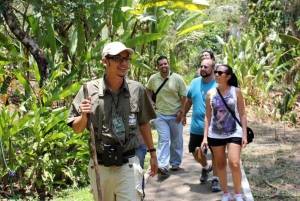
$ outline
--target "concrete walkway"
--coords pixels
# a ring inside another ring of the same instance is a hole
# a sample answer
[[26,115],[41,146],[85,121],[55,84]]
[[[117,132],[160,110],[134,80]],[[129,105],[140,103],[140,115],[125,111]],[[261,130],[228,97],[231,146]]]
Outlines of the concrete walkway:
[[[166,178],[161,178],[161,176],[157,175],[154,177],[149,177],[146,173],[145,178],[146,178],[145,195],[146,193],[145,201],[203,201],[220,201],[222,197],[222,191],[218,192],[211,192],[211,183],[212,171],[209,175],[208,181],[204,183],[200,183],[199,178],[202,170],[201,165],[196,162],[193,157],[191,153],[188,152],[189,130],[190,124],[190,117],[191,113],[188,113],[187,124],[184,128],[183,133],[184,143],[183,160],[178,171],[174,171],[170,170],[170,177]],[[246,177],[244,171],[242,170],[243,177],[242,184],[242,194],[244,194],[244,200],[249,201],[253,201],[253,197]],[[227,172],[229,191],[233,200],[234,200],[234,192],[231,174],[228,166],[227,168]],[[209,150],[207,157],[210,160],[207,162],[211,163],[211,154]]]

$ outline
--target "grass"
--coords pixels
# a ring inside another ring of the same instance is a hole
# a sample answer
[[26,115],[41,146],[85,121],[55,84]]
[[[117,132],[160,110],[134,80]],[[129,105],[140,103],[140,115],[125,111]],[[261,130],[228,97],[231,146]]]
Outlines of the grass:
[[76,189],[68,189],[61,192],[59,193],[61,194],[52,200],[56,201],[66,201],[64,200],[73,201],[93,201],[93,197],[91,193],[89,191],[89,186],[87,187]]

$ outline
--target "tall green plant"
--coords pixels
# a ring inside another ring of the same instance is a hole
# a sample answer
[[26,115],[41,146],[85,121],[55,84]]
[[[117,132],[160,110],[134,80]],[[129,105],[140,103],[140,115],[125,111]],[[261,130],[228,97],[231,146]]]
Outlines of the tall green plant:
[[[272,42],[267,41],[263,42],[264,38],[260,35],[256,36],[249,34],[245,34],[240,41],[232,36],[227,44],[219,36],[218,38],[223,47],[223,63],[226,63],[233,67],[234,71],[238,78],[240,86],[246,98],[251,102],[263,108],[265,107],[265,101],[269,96],[269,91],[274,90],[281,92],[284,95],[274,100],[282,120],[287,113],[291,112],[299,92],[300,82],[299,72],[300,60],[296,52],[298,52],[300,43],[299,39],[291,36],[281,35]],[[286,51],[281,47],[277,41],[280,38],[283,43],[283,41],[288,43],[293,46],[290,50]],[[291,113],[290,118],[295,124],[295,114]],[[276,115],[274,112],[274,118]]]
[[264,83],[264,86],[267,86],[266,81],[266,75],[264,70],[267,68],[267,62],[271,55],[271,52],[265,56],[262,53],[262,48],[265,47],[265,43],[263,43],[261,37],[247,34],[245,34],[240,41],[236,37],[231,37],[228,43],[225,43],[221,38],[217,36],[217,37],[223,46],[223,63],[230,65],[233,69],[239,80],[239,84],[245,95],[248,99],[257,103],[259,100],[260,94],[266,92],[267,88],[262,87],[262,83]]
[[[67,107],[55,104],[60,103],[69,96],[76,93],[81,86],[81,83],[75,83],[65,88],[62,87],[75,77],[78,72],[76,71],[65,74],[63,65],[59,65],[49,76],[49,82],[42,88],[31,85],[27,77],[21,76],[25,73],[19,69],[13,70],[12,72],[18,80],[27,93],[22,92],[17,89],[15,92],[22,100],[20,107],[21,111],[16,110],[11,115],[9,108],[3,107],[1,111],[1,133],[3,133],[2,140],[6,151],[9,158],[7,158],[9,166],[17,171],[21,175],[25,175],[19,183],[30,182],[35,189],[41,194],[43,194],[47,191],[52,193],[54,185],[59,184],[77,186],[78,182],[84,183],[85,180],[79,181],[81,176],[86,177],[84,164],[87,163],[89,154],[87,144],[88,139],[83,135],[75,135],[70,127],[69,129],[65,123],[68,113]],[[36,74],[35,77],[40,78],[38,69],[30,73]],[[3,171],[1,175],[7,175],[7,171]]]
[[300,66],[300,59],[299,55],[300,51],[300,39],[292,36],[283,34],[279,34],[279,37],[283,43],[289,44],[290,49],[284,52],[280,58],[282,68],[277,70],[281,73],[280,80],[282,80],[285,85],[282,90],[283,90],[284,98],[278,102],[278,106],[282,119],[286,113],[293,112],[289,116],[291,117],[288,119],[295,123],[297,122],[296,117],[297,116],[292,110],[299,94],[300,88],[300,72],[299,74]]

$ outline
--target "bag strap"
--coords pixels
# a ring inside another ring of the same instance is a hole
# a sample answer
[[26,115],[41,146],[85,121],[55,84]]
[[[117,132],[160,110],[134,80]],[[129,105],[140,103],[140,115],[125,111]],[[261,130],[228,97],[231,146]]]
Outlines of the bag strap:
[[[129,138],[129,121],[130,107],[131,109],[130,104],[130,92],[126,91],[124,95],[125,99],[125,145],[126,143],[126,142]],[[126,79],[123,80],[127,82],[128,85],[130,81]],[[129,86],[128,87],[129,89]]]
[[[155,93],[156,96],[158,93],[168,80],[170,78],[167,77],[160,86]],[[170,75],[171,76],[173,72],[171,72]]]
[[[100,78],[99,81],[99,121],[98,136],[100,140],[101,140],[103,124],[103,120],[104,102],[104,95],[103,90],[104,82],[104,78]],[[129,122],[130,104],[130,93],[126,91],[124,96],[125,98],[125,106],[126,104],[125,111],[125,144],[126,142],[126,141],[129,137]],[[117,137],[113,134],[116,138],[117,141],[123,146],[124,146]],[[130,82],[125,79],[123,80],[127,82],[127,83]]]
[[98,134],[98,138],[101,140],[103,125],[103,119],[104,103],[104,97],[103,88],[104,84],[103,81],[104,83],[104,78],[100,78],[99,81],[99,121]]
[[230,109],[222,95],[218,88],[216,88],[217,91],[223,102],[227,109],[231,114],[232,116],[241,127],[242,127],[241,123],[240,122],[237,118],[234,112]]

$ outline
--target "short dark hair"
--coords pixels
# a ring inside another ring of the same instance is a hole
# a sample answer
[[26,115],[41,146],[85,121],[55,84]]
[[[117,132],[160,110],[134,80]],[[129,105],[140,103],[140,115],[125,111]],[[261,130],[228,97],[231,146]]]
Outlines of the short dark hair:
[[209,53],[212,60],[215,60],[214,53],[210,50],[204,50],[201,54],[201,55],[206,52]]
[[161,60],[165,59],[169,62],[167,57],[163,55],[161,57],[160,55],[157,59],[157,63],[156,61],[158,67],[159,64],[158,62]]

